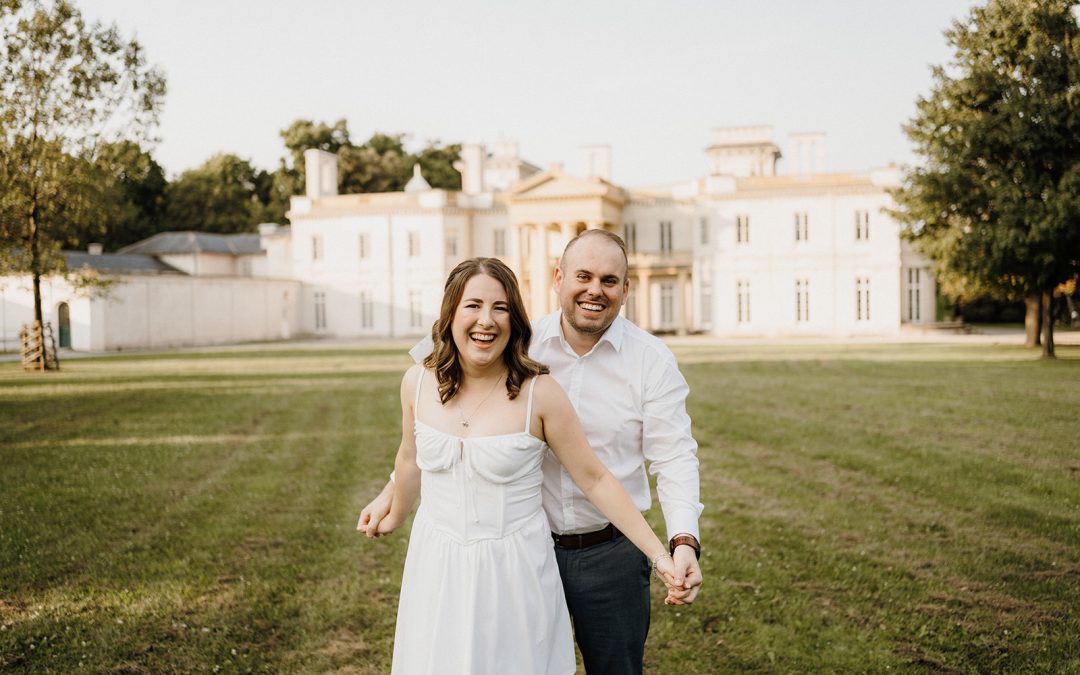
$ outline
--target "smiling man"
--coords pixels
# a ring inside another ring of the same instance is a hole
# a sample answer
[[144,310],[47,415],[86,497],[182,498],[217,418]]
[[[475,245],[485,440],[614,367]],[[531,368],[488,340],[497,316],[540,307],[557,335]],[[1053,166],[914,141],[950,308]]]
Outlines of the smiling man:
[[[686,579],[682,592],[669,592],[668,604],[693,603],[701,584],[698,519],[701,511],[697,451],[685,405],[688,387],[670,350],[658,339],[619,315],[629,287],[626,246],[618,236],[603,230],[587,230],[567,244],[553,280],[561,309],[534,322],[529,356],[548,366],[576,409],[594,453],[619,480],[642,512],[651,506],[648,471],[657,476],[657,488],[677,573]],[[543,506],[550,522],[566,598],[587,674],[641,673],[650,616],[649,561],[590,503],[550,451],[543,464]],[[391,502],[392,484],[362,511],[358,529],[373,537]],[[411,353],[420,361],[432,346],[420,344]]]

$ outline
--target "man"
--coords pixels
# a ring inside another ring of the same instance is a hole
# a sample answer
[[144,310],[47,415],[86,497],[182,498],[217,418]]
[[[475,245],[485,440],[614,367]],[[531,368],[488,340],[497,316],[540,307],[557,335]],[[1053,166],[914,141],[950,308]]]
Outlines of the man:
[[[698,518],[700,513],[698,461],[684,402],[689,390],[670,351],[662,342],[619,315],[629,287],[625,244],[615,235],[602,230],[587,230],[567,244],[553,279],[561,310],[536,321],[529,356],[547,365],[574,405],[593,450],[644,512],[652,504],[645,464],[657,478],[657,487],[677,573],[684,579],[683,590],[669,592],[668,605],[693,603],[701,584]],[[590,504],[550,452],[543,465],[543,504],[553,531],[557,558],[576,637],[587,673],[641,673],[650,612],[649,561]],[[373,537],[390,506],[392,484],[362,511],[358,529]]]

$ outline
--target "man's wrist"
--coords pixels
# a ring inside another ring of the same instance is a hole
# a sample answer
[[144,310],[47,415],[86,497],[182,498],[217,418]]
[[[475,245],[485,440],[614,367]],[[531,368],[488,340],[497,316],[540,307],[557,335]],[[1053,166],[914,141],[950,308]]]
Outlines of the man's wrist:
[[669,552],[673,555],[677,547],[681,545],[689,546],[694,551],[696,558],[700,559],[701,549],[700,543],[696,537],[690,534],[684,533],[676,535],[669,540]]

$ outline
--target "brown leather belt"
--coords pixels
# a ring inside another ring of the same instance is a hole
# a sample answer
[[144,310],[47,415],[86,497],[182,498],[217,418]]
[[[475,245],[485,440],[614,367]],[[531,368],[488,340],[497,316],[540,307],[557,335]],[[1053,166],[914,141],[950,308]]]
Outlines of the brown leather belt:
[[556,547],[567,549],[581,549],[612,540],[622,535],[619,530],[609,523],[605,528],[592,532],[577,534],[568,534],[560,535],[553,532],[552,537]]

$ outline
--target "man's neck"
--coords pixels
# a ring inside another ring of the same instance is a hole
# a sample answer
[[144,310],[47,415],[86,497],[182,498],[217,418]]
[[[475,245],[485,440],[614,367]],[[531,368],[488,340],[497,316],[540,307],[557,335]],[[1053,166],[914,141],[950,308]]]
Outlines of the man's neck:
[[571,326],[567,321],[564,315],[560,313],[560,328],[565,341],[578,356],[583,356],[593,349],[604,333],[588,334],[582,333]]

